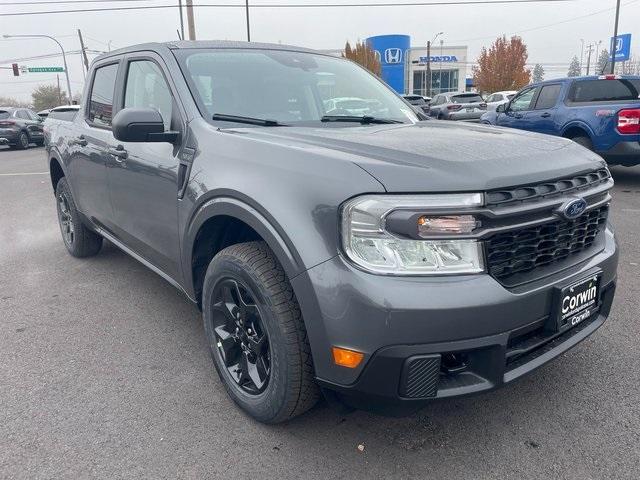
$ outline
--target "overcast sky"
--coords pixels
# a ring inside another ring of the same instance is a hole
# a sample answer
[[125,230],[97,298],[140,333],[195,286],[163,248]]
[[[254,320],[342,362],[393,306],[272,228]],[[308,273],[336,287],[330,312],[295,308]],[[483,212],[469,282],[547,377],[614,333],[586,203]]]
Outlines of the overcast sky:
[[[528,46],[530,64],[542,63],[547,73],[546,78],[565,76],[572,55],[580,55],[582,37],[587,44],[601,41],[606,49],[613,31],[615,0],[574,0],[561,3],[535,3],[525,4],[410,6],[347,8],[255,8],[251,10],[252,41],[279,42],[321,49],[341,48],[346,41],[381,34],[400,33],[412,36],[412,46],[424,45],[437,32],[444,31],[445,45],[468,45],[470,59],[475,59],[483,46],[488,46],[495,37],[502,34],[519,34]],[[142,42],[175,40],[179,21],[178,9],[169,9],[14,16],[0,16],[0,34],[45,34],[55,36],[69,52],[80,50],[76,29],[81,28],[88,49],[106,51],[110,41],[112,49]],[[202,8],[195,9],[197,39],[246,40],[245,8]],[[8,5],[11,0],[0,0],[0,13],[120,6],[177,4],[177,0],[155,0],[95,2],[43,5]],[[32,73],[15,78],[10,70],[0,69],[0,95],[29,100],[32,89],[41,83],[55,83],[56,75]],[[48,39],[0,39],[0,62],[20,58],[56,52],[57,46]],[[640,55],[640,0],[622,0],[619,33],[632,33],[632,51]],[[380,2],[385,0],[251,0],[250,4],[268,3],[297,4]],[[73,91],[82,91],[83,72],[79,55],[71,54],[68,59]],[[29,66],[62,66],[61,58],[17,62]],[[194,0],[194,4],[221,3],[245,5],[243,0]]]

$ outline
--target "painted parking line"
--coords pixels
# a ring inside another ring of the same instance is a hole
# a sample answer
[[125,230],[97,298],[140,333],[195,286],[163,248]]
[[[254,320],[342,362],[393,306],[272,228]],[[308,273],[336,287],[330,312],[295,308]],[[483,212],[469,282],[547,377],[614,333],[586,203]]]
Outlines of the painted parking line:
[[51,172],[24,172],[22,173],[0,173],[0,176],[18,176],[37,175],[47,175]]

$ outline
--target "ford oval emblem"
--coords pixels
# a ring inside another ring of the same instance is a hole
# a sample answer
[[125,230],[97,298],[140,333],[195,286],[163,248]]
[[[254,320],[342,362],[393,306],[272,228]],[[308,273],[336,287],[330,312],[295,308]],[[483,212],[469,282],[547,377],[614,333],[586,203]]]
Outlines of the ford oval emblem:
[[559,212],[567,219],[572,220],[577,218],[584,213],[587,208],[588,204],[584,199],[580,198],[575,198],[566,202],[560,207]]

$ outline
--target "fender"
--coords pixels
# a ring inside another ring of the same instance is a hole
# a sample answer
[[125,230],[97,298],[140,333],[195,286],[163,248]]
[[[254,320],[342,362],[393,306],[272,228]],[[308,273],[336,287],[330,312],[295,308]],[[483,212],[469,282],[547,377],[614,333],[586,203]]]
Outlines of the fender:
[[575,127],[581,128],[582,130],[586,131],[590,138],[593,139],[595,136],[595,134],[590,126],[585,122],[581,120],[577,119],[576,120],[572,120],[568,123],[563,126],[560,136],[564,137],[567,131],[572,128]]
[[275,220],[244,201],[228,195],[222,195],[205,201],[193,214],[183,237],[182,248],[182,265],[185,288],[189,295],[194,296],[194,287],[191,272],[191,258],[197,234],[201,226],[208,220],[217,216],[230,216],[244,222],[256,231],[264,240],[274,253],[283,267],[287,275],[291,279],[306,269],[297,251],[283,229]]

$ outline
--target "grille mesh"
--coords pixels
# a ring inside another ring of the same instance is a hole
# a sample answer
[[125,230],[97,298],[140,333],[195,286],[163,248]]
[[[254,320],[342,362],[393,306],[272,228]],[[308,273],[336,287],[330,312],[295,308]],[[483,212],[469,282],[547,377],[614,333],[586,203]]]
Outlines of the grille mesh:
[[410,398],[419,398],[434,397],[437,392],[440,368],[440,355],[437,356],[409,359],[406,366],[406,378],[404,388],[401,389],[402,396]]
[[487,260],[490,274],[499,280],[505,280],[510,276],[518,273],[531,271],[538,267],[551,264],[565,259],[571,255],[582,251],[593,245],[597,235],[606,222],[608,211],[607,205],[594,209],[571,221],[556,221],[537,226],[497,234],[487,241]]
[[486,202],[487,206],[502,206],[513,203],[534,201],[543,198],[552,197],[558,195],[564,195],[595,187],[606,182],[610,178],[610,174],[608,170],[604,168],[587,174],[568,178],[526,186],[509,189],[505,189],[490,191],[486,193]]

